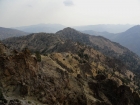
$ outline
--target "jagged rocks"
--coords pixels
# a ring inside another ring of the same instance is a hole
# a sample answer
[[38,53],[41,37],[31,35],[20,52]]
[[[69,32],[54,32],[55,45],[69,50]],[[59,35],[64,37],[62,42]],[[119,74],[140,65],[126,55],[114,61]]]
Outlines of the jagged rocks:
[[[37,60],[33,57],[32,57],[28,51],[29,50],[25,50],[22,52],[17,52],[16,54],[8,56],[1,56],[0,58],[0,62],[3,62],[0,65],[0,78],[2,86],[6,92],[7,90],[12,91],[18,93],[18,95],[20,95],[24,96],[29,94],[31,90],[29,90],[31,86],[34,86],[31,84],[35,84],[35,77],[37,80],[37,75],[36,75],[38,71],[38,65]],[[16,90],[18,91],[19,89],[19,92],[16,92]]]
[[0,42],[0,56],[5,55],[9,52],[7,47]]
[[[7,56],[4,55],[0,57],[0,85],[3,89],[6,96],[10,97],[11,96],[18,96],[22,99],[23,96],[25,98],[29,97],[34,99],[34,101],[41,102],[41,104],[50,105],[139,105],[139,96],[136,92],[132,92],[132,90],[127,86],[121,85],[111,78],[116,78],[122,81],[118,77],[121,75],[123,79],[124,74],[116,75],[119,73],[112,73],[112,68],[108,68],[110,67],[104,63],[106,57],[100,54],[100,59],[96,59],[98,54],[95,50],[93,54],[92,51],[88,60],[78,57],[77,53],[51,53],[46,56],[42,56],[41,62],[37,62],[37,59],[31,55],[27,48],[21,52],[15,51],[11,55]],[[21,105],[21,102],[17,100],[12,100],[16,98],[15,97],[9,100],[9,105]],[[111,74],[110,78],[106,76]],[[102,71],[99,73],[95,72],[97,71]],[[83,48],[81,45],[79,49]],[[85,61],[81,63],[80,60]],[[114,60],[113,65],[115,65]],[[24,102],[27,101],[23,100]]]
[[8,102],[7,101],[3,95],[2,89],[0,87],[0,105],[4,105]]
[[24,96],[28,95],[28,86],[26,85],[22,85],[20,88],[20,93],[23,97]]
[[[105,102],[110,105],[138,105],[140,104],[140,100],[138,99],[140,99],[139,95],[135,92],[133,92],[130,88],[130,87],[123,85],[119,86],[116,81],[109,79],[105,79],[107,80],[104,80],[98,83],[91,82],[89,83],[89,87],[90,87],[94,94],[94,97],[98,98],[101,102]],[[100,104],[103,105],[105,104]]]
[[99,81],[105,80],[106,78],[106,76],[102,74],[100,74],[96,76],[95,79]]
[[15,100],[10,100],[8,105],[23,105],[20,103],[22,102],[17,99],[13,99]]
[[7,105],[3,102],[0,102],[0,105]]
[[137,93],[132,91],[130,88],[130,87],[123,85],[119,86],[119,87],[117,91],[117,97],[118,95],[117,99],[118,97],[118,103],[115,105],[140,105],[140,101],[139,98],[140,98],[138,94]]

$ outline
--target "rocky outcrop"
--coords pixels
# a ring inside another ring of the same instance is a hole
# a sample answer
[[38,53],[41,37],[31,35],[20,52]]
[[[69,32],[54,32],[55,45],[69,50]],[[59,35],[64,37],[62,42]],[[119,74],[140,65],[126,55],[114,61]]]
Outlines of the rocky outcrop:
[[[88,83],[90,88],[94,94],[92,95],[101,101],[102,102],[106,102],[107,105],[138,105],[140,104],[140,100],[139,100],[140,98],[138,94],[139,93],[133,92],[130,88],[130,87],[124,85],[118,86],[116,82],[112,80],[108,79],[107,80],[103,80],[103,81],[98,83],[90,82]],[[103,103],[100,105],[104,105]]]
[[8,105],[22,105],[21,101],[17,100],[19,99],[13,99],[15,100],[10,100]]
[[[82,89],[80,89],[80,83],[73,77],[69,77],[68,73],[63,71],[63,70],[56,68],[52,69],[52,72],[50,70],[50,73],[54,72],[53,73],[55,74],[48,74],[49,73],[49,69],[45,68],[47,70],[43,71],[42,68],[42,64],[38,62],[37,62],[36,58],[31,56],[29,51],[26,49],[21,52],[14,51],[14,53],[13,55],[5,56],[1,56],[0,59],[0,78],[1,86],[5,95],[6,96],[11,97],[15,95],[16,97],[17,95],[23,97],[29,96],[34,97],[39,101],[44,104],[48,104],[51,105],[59,103],[60,104],[66,104],[71,105],[69,104],[78,105],[86,105],[86,98],[84,94]],[[18,103],[15,101],[9,101],[9,105],[16,105],[16,104],[13,103]],[[76,84],[74,85],[69,85],[71,84]],[[19,104],[21,103],[17,104],[17,105],[21,105]]]
[[4,45],[0,42],[0,54],[1,56],[6,55],[9,53],[9,49]]
[[35,82],[34,79],[37,78],[38,67],[37,60],[33,57],[31,57],[30,53],[27,51],[25,51],[26,49],[22,52],[18,53],[18,52],[14,55],[0,57],[0,63],[1,61],[0,70],[0,77],[2,85],[2,86],[6,92],[7,91],[9,90],[9,89],[13,91],[16,91],[18,89],[21,91],[17,94],[24,95],[25,95],[29,94],[28,90],[29,90],[31,85],[36,83]]
[[[7,103],[9,105],[28,105],[32,103],[34,105],[38,104],[41,105],[43,104],[48,105],[139,105],[140,98],[138,93],[132,90],[129,86],[122,85],[114,80],[117,80],[121,81],[122,77],[128,79],[127,75],[124,74],[116,70],[116,68],[114,72],[112,66],[105,62],[105,61],[109,60],[114,68],[114,64],[117,68],[121,68],[124,66],[120,64],[113,59],[108,58],[91,48],[83,47],[74,43],[73,48],[75,44],[75,51],[71,52],[50,53],[45,56],[41,55],[41,60],[42,61],[38,62],[35,56],[31,55],[30,51],[26,48],[21,53],[15,50],[8,54],[6,49],[2,51],[7,54],[1,54],[0,59],[0,86],[2,89],[0,92],[0,103],[4,105]],[[112,78],[117,78],[113,80]],[[76,51],[77,48],[77,53]]]

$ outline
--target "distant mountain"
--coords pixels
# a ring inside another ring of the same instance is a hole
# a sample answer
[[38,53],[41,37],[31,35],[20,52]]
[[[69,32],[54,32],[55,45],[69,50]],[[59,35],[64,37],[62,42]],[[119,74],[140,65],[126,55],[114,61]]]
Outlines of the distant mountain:
[[130,25],[128,24],[124,25],[118,24],[119,25],[107,24],[100,24],[98,25],[92,25],[82,26],[78,26],[72,27],[75,29],[81,31],[88,30],[92,30],[98,32],[103,32],[116,33],[124,32],[125,31],[131,27],[135,26],[134,25]]
[[29,34],[28,33],[14,29],[8,28],[0,27],[0,38],[1,40],[7,38],[17,36],[21,36]]
[[[7,39],[2,41],[8,46],[11,46],[11,48],[16,49],[23,50],[24,48],[28,48],[32,51],[34,52],[36,51],[40,51],[40,52],[45,54],[49,52],[54,52],[60,50],[58,51],[63,51],[63,47],[61,47],[65,42],[70,41],[77,42],[90,47],[94,48],[94,49],[99,51],[106,55],[106,56],[113,57],[122,61],[127,65],[128,69],[135,71],[138,71],[140,67],[140,59],[137,55],[130,51],[126,48],[116,43],[114,43],[107,39],[103,37],[99,36],[93,36],[79,32],[74,29],[70,28],[66,28],[64,29],[59,31],[54,34],[39,33],[31,34],[30,35],[16,38],[17,37]],[[69,46],[68,42],[65,46],[66,48]],[[71,45],[71,50],[74,50],[72,46]],[[132,63],[132,61],[134,62],[136,63]],[[69,47],[68,49],[70,50]]]
[[118,33],[114,34],[114,33],[103,32],[99,32],[91,30],[86,30],[81,32],[86,33],[91,35],[102,36],[111,40],[115,42],[119,43],[124,46],[126,47],[137,54],[138,55],[140,56],[140,45],[139,47],[140,39],[140,25],[135,25],[137,26],[134,26],[125,31],[126,32]]
[[91,30],[83,30],[85,31],[80,31],[82,32],[90,35],[101,36],[102,36],[109,39],[114,37],[115,35],[116,37],[116,34],[107,32],[106,31],[102,32],[99,32]]
[[116,35],[116,37],[112,38],[112,41],[114,41],[119,43],[124,46],[128,48],[132,51],[136,53],[140,56],[140,45],[139,47],[140,41],[140,25],[137,25],[133,27],[122,33]]
[[47,33],[54,33],[64,28],[65,28],[65,26],[58,24],[36,24],[38,25],[25,26],[19,27],[15,27],[15,29],[16,29],[27,32],[32,33],[46,32]]

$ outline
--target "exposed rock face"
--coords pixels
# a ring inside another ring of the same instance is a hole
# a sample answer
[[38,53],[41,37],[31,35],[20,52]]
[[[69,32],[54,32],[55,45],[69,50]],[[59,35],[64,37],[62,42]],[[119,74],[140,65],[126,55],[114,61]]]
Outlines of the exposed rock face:
[[[87,47],[83,47],[74,43],[72,45],[75,50],[70,52],[68,52],[66,48],[62,53],[60,48],[58,51],[59,53],[54,52],[49,54],[45,56],[41,55],[41,62],[37,62],[37,58],[33,57],[28,49],[24,49],[22,52],[14,51],[8,55],[0,55],[0,86],[3,91],[2,95],[3,99],[7,99],[9,105],[28,105],[31,103],[35,105],[37,104],[37,102],[41,105],[41,104],[50,105],[139,105],[140,98],[138,93],[134,92],[127,86],[121,85],[111,78],[116,78],[121,81],[120,78],[129,78],[121,71],[115,70],[113,69],[114,65],[123,70],[125,67],[118,62],[114,62],[113,58],[111,59],[106,57],[97,51],[91,48]],[[113,64],[106,63],[107,59]],[[2,104],[5,104],[1,98]],[[21,97],[25,98],[26,100],[21,99]],[[18,100],[15,100],[15,96]],[[8,98],[12,97],[12,99]]]
[[5,54],[9,53],[8,48],[0,42],[0,55],[5,55],[3,54],[7,55]]
[[[77,84],[78,81],[73,77],[70,77],[72,79],[69,79],[69,76],[68,73],[58,68],[54,67],[52,72],[50,71],[50,73],[49,75],[49,70],[44,70],[44,72],[42,68],[45,66],[41,66],[34,57],[31,56],[27,49],[26,48],[23,52],[19,52],[13,51],[16,52],[12,55],[8,56],[4,56],[0,57],[0,78],[1,86],[3,89],[4,93],[8,96],[16,95],[21,96],[35,96],[37,100],[38,100],[44,104],[47,104],[52,105],[58,103],[63,104],[65,103],[69,105],[71,104],[76,105],[86,105],[86,98],[82,90],[79,86],[81,84],[79,83]],[[11,101],[10,100],[9,105],[14,105],[15,101]],[[76,85],[73,87],[68,86],[70,85],[69,82]],[[47,68],[50,70],[51,70],[51,69],[49,69],[50,66]],[[52,73],[54,73],[55,74],[51,74]],[[76,87],[77,86],[77,88],[74,88]]]
[[[118,86],[117,87],[117,83],[115,81],[108,79],[101,82],[97,83],[90,82],[88,83],[90,88],[94,93],[94,97],[95,97],[100,100],[103,101],[103,100],[107,102],[110,105],[138,105],[140,104],[140,100],[138,100],[138,96],[139,97],[137,93],[134,92],[133,93],[131,89],[130,88],[130,87],[124,85]],[[137,97],[136,95],[137,94]]]
[[35,81],[33,81],[36,77],[37,79],[37,73],[36,75],[38,68],[37,62],[35,58],[31,57],[30,53],[26,52],[28,51],[23,51],[23,52],[8,56],[0,57],[0,63],[1,61],[0,70],[1,70],[0,73],[0,78],[2,81],[1,80],[2,86],[5,89],[16,91],[18,88],[20,91],[20,93],[18,94],[25,95],[29,94],[28,91],[29,88],[32,88],[28,86],[32,86],[32,84],[35,84]]
[[106,79],[106,76],[101,74],[99,76],[98,74],[95,78],[97,79],[95,80],[101,81]]
[[22,105],[20,101],[16,99],[12,100],[10,100],[8,105]]

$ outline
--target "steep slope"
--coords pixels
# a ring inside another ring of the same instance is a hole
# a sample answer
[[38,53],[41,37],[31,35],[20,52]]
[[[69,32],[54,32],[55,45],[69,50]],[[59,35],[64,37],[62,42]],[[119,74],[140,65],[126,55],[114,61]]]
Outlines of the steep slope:
[[48,52],[47,51],[54,48],[57,44],[62,43],[62,42],[59,37],[58,37],[53,34],[40,33],[38,34],[31,34],[27,36],[18,37],[17,39],[17,37],[9,38],[8,39],[3,41],[3,42],[7,43],[7,46],[9,46],[13,49],[16,49],[21,51],[22,50],[25,48],[29,48],[30,50],[34,52],[37,51],[44,52],[44,51]]
[[98,32],[90,30],[81,31],[84,33],[92,35],[101,36],[105,37],[106,38],[111,40],[112,41],[119,43],[129,49],[135,53],[140,56],[140,47],[137,45],[139,45],[140,33],[140,25],[135,25],[137,26],[134,26],[124,32],[115,34],[106,32]]
[[[136,71],[139,70],[140,66],[140,58],[135,54],[126,48],[116,43],[112,42],[109,40],[103,37],[99,36],[91,36],[87,34],[84,34],[80,32],[70,28],[66,28],[62,30],[57,32],[56,35],[62,38],[63,39],[71,40],[80,42],[92,47],[97,50],[108,56],[114,57],[121,60],[122,61],[127,65],[129,69]],[[136,63],[132,63],[132,61],[134,62]]]
[[103,48],[103,51],[106,47],[106,49],[114,51],[116,53],[122,53],[122,52],[127,50],[127,49],[119,47],[119,45],[116,45],[118,44],[112,42],[105,38],[100,36],[91,36],[87,34],[82,33],[71,28],[66,28],[62,30],[57,32],[56,35],[63,39],[63,40],[67,40],[65,39],[70,40],[77,41],[84,44],[94,47],[96,47],[96,46],[100,48],[102,50]]
[[7,47],[0,42],[0,55],[7,54],[5,53],[9,52]]
[[140,56],[140,48],[139,44],[140,40],[140,25],[136,25],[138,26],[135,26],[122,33],[119,34],[115,37],[111,39],[116,42],[117,42],[126,47]]
[[[133,71],[139,71],[140,67],[140,59],[137,55],[130,51],[126,48],[116,43],[112,42],[109,40],[100,36],[91,36],[87,34],[84,34],[71,28],[66,28],[62,30],[57,32],[56,34],[47,34],[43,33],[33,34],[27,36],[16,38],[10,38],[2,41],[8,46],[11,46],[11,48],[14,48],[22,50],[23,49],[27,47],[33,51],[39,51],[42,53],[54,52],[54,51],[62,45],[63,45],[63,43],[68,41],[69,40],[76,42],[77,42],[87,45],[85,46],[89,46],[99,51],[108,56],[117,58],[118,59],[124,62],[128,68],[129,69]],[[72,47],[71,48],[72,50]]]
[[26,26],[18,27],[14,28],[16,29],[30,33],[36,33],[41,32],[54,33],[66,27],[60,24],[38,24],[36,25]]
[[15,29],[7,28],[0,27],[0,38],[1,40],[4,39],[11,37],[17,36],[21,36],[29,34],[28,33],[21,31]]
[[[41,62],[37,62],[37,59],[32,55],[28,49],[25,49],[21,52],[13,51],[10,56],[8,55],[1,56],[0,59],[1,64],[0,67],[0,87],[2,93],[0,93],[0,104],[8,103],[8,105],[31,105],[29,104],[38,105],[36,104],[43,105],[43,104],[50,105],[57,105],[55,104],[62,105],[140,105],[140,98],[138,94],[135,90],[138,86],[134,85],[133,77],[134,79],[134,74],[128,70],[126,68],[121,62],[116,60],[117,59],[107,57],[90,47],[84,46],[78,43],[74,42],[69,42],[70,46],[65,47],[65,41],[64,44],[60,46],[64,49],[51,53],[49,53],[45,56],[41,56]],[[132,77],[130,79],[129,76],[131,73]],[[73,48],[74,50],[71,49],[71,45]],[[116,65],[116,68],[113,67]]]

